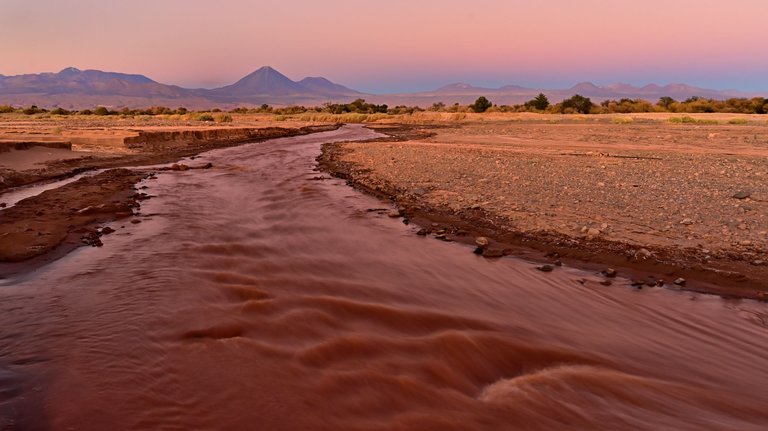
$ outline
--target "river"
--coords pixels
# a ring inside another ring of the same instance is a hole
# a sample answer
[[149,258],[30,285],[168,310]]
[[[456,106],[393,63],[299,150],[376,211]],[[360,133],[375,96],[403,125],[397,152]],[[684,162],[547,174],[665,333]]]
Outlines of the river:
[[82,248],[28,275],[0,283],[0,429],[102,430],[106,429],[201,430],[501,430],[536,429],[765,430],[768,426],[768,305],[658,288],[634,290],[621,278],[609,288],[598,284],[599,276],[565,266],[547,274],[536,270],[533,263],[511,258],[490,260],[474,255],[468,246],[415,236],[416,228],[372,209],[388,205],[314,169],[322,142],[370,139],[375,133],[356,125],[333,131],[206,152],[195,162],[212,163],[215,169],[163,173],[145,183],[154,198],[142,203],[141,223],[113,222],[117,232],[104,238],[104,248]]

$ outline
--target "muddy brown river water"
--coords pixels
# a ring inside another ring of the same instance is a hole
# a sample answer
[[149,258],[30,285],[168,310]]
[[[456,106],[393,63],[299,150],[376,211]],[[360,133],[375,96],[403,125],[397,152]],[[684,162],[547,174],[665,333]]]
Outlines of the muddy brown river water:
[[599,285],[597,275],[564,266],[549,274],[536,271],[532,263],[508,258],[489,260],[473,255],[468,247],[413,235],[417,228],[368,209],[388,206],[314,170],[322,142],[369,139],[374,133],[356,125],[335,131],[211,151],[196,161],[212,162],[216,169],[165,173],[145,184],[153,198],[142,205],[142,224],[119,223],[102,248],[83,248],[33,273],[0,282],[0,429],[103,430],[107,429],[196,430],[549,430],[553,429],[768,430],[768,305],[656,288],[636,291],[620,278],[611,288]]

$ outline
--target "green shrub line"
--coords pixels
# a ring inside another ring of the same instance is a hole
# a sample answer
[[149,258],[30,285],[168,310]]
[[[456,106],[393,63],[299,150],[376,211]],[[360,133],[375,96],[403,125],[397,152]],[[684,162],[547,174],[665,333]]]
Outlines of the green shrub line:
[[[536,97],[521,104],[511,105],[496,105],[484,96],[478,97],[473,104],[465,105],[457,103],[450,105],[443,102],[436,102],[425,109],[418,106],[400,105],[393,107],[383,104],[368,103],[363,99],[357,99],[349,103],[329,103],[314,107],[296,106],[275,107],[265,104],[255,107],[240,107],[229,110],[226,114],[273,114],[278,117],[305,114],[320,114],[409,115],[425,111],[454,113],[481,112],[527,112],[561,114],[622,114],[664,112],[685,114],[706,113],[768,114],[768,99],[762,97],[746,98],[733,98],[721,100],[692,97],[680,102],[670,97],[662,97],[655,103],[642,99],[623,98],[618,100],[605,100],[597,104],[587,97],[577,94],[558,103],[552,104],[544,93],[540,93]],[[119,110],[97,105],[93,109],[72,110],[56,107],[50,110],[33,105],[28,107],[16,107],[6,104],[0,106],[0,114],[19,113],[26,115],[46,114],[60,116],[78,115],[119,116],[127,117],[167,115],[184,115],[194,113],[183,107],[173,109],[161,106],[155,106],[144,109],[119,108]],[[221,109],[215,108],[208,110],[195,112],[198,118],[213,118],[199,121],[230,122],[232,117],[227,117]],[[669,122],[678,123],[716,124],[708,120],[698,120],[688,116],[670,118]],[[728,124],[744,125],[750,123],[744,119],[728,120]]]

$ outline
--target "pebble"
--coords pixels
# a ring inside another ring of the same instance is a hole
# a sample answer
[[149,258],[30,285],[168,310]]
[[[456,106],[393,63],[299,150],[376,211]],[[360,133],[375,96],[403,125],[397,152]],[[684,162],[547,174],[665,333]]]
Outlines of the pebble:
[[682,286],[686,284],[686,280],[684,278],[680,277],[673,281],[673,284],[680,286]]
[[617,276],[617,272],[616,270],[612,268],[608,268],[602,272],[603,275],[609,278],[614,278]]
[[552,272],[554,268],[552,265],[546,264],[535,268],[538,269],[539,271],[546,272]]
[[482,256],[488,258],[498,258],[503,256],[503,250],[499,249],[493,249],[487,248],[483,250]]
[[740,191],[736,193],[732,196],[732,197],[736,199],[745,199],[751,196],[751,192],[747,191]]
[[107,235],[112,233],[116,231],[112,228],[108,226],[101,228],[100,233],[103,235]]
[[589,228],[587,231],[587,236],[590,237],[596,237],[600,235],[600,230],[595,228]]
[[392,218],[396,218],[401,216],[401,211],[397,209],[393,209],[388,212],[387,215]]
[[652,256],[652,252],[644,248],[641,248],[635,253],[635,257],[638,258],[647,259],[651,257]]
[[417,231],[416,234],[420,236],[425,236],[430,232],[422,228]]
[[693,220],[689,218],[682,219],[679,223],[683,225],[691,225],[695,222]]
[[610,280],[602,280],[598,283],[604,286],[610,286],[612,285],[612,281]]
[[484,237],[480,236],[482,237],[477,237],[475,240],[475,244],[480,247],[485,247],[489,245],[489,241],[488,238]]

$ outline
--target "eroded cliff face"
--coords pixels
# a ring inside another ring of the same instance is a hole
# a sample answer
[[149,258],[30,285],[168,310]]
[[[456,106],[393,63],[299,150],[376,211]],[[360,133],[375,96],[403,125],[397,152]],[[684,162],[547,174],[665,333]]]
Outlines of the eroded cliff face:
[[127,137],[123,141],[125,147],[131,150],[143,152],[150,151],[163,151],[192,146],[202,143],[210,144],[212,143],[227,144],[246,142],[254,140],[266,139],[298,135],[312,132],[306,128],[299,129],[276,127],[268,127],[266,128],[220,128],[197,130],[150,131],[139,131],[137,136]]

